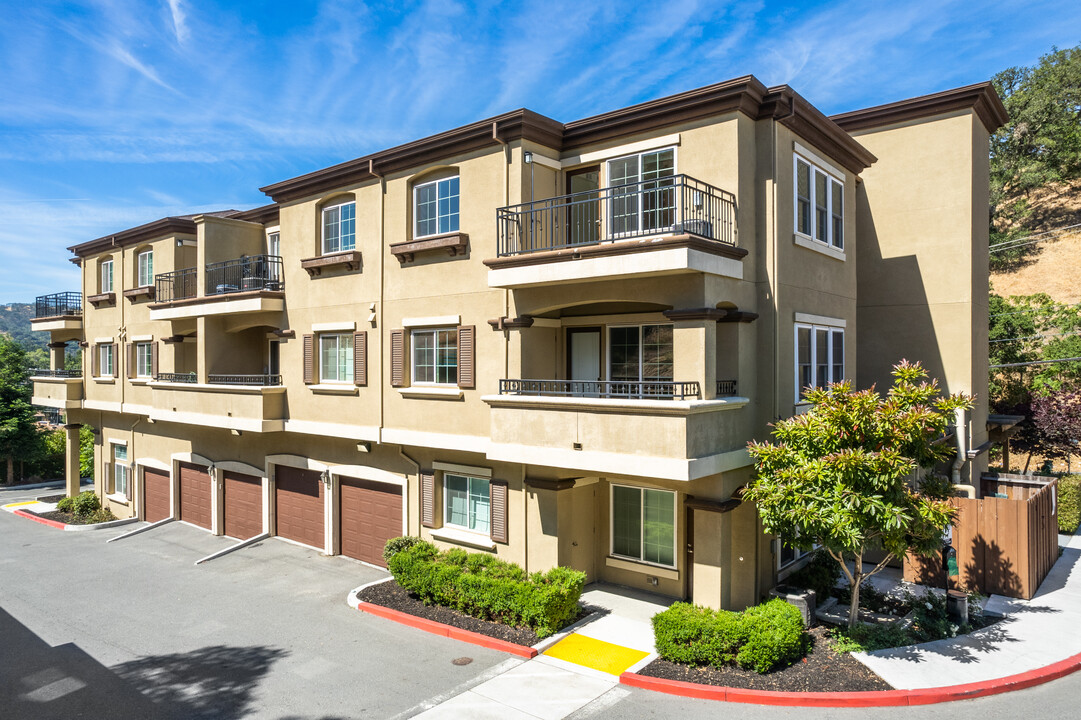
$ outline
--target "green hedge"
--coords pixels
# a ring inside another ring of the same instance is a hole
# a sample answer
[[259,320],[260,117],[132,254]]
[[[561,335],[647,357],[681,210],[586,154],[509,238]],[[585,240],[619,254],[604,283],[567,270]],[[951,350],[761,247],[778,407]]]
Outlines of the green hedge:
[[800,610],[782,600],[776,599],[741,612],[717,611],[685,603],[677,603],[653,617],[655,644],[661,657],[669,661],[695,666],[711,665],[717,667],[733,664],[765,673],[775,668],[790,664],[805,654],[805,637]]
[[399,585],[417,596],[425,603],[446,606],[475,617],[515,626],[529,626],[541,637],[549,636],[571,622],[577,616],[578,604],[585,581],[585,573],[560,567],[541,573],[526,574],[520,566],[501,560],[491,554],[471,553],[456,548],[442,553],[427,541],[403,543],[392,538],[396,551],[388,559],[388,567]]
[[1063,477],[1059,480],[1058,501],[1058,522],[1060,532],[1068,534],[1075,533],[1081,523],[1081,475],[1070,475]]

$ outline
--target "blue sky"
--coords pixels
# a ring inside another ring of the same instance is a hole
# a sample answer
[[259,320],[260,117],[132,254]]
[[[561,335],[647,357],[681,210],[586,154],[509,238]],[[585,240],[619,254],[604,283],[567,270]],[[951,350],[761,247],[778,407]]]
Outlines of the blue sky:
[[94,1],[0,0],[0,302],[30,301],[38,294],[78,289],[78,275],[64,247],[168,215],[226,208],[244,209],[267,203],[258,187],[518,107],[527,107],[564,122],[741,75],[753,74],[768,85],[787,82],[828,115],[989,79],[1006,66],[1031,64],[1054,45],[1071,48],[1081,40],[1077,0],[975,2],[934,0],[804,3],[673,0],[642,3],[558,0],[534,4],[483,2],[367,3],[345,0],[223,3],[191,0],[100,0]]

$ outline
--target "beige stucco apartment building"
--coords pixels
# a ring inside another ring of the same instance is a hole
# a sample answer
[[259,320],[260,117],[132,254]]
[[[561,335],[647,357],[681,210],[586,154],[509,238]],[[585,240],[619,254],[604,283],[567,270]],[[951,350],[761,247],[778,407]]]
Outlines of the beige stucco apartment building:
[[[740,490],[752,477],[745,443],[768,437],[768,423],[801,411],[801,388],[847,378],[862,386],[888,383],[890,367],[902,358],[922,361],[950,390],[976,393],[968,424],[966,478],[979,471],[987,435],[987,140],[1006,115],[990,84],[983,84],[828,118],[787,86],[770,88],[745,77],[566,124],[521,109],[262,188],[274,203],[258,209],[166,218],[71,247],[82,274],[82,292],[41,297],[35,327],[52,335],[54,367],[34,378],[35,403],[68,412],[71,479],[77,475],[77,424],[95,428],[95,489],[118,516],[178,520],[236,539],[268,534],[378,565],[387,537],[418,534],[445,546],[495,553],[532,571],[566,564],[596,579],[730,609],[755,604],[797,557],[763,533],[754,507],[740,501]],[[82,372],[63,370],[64,343],[79,341],[85,352]]]

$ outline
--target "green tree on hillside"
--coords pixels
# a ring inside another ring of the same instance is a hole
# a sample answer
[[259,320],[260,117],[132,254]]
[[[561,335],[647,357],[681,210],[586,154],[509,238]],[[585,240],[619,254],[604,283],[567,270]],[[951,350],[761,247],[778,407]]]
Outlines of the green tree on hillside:
[[34,413],[31,403],[32,392],[25,350],[17,342],[5,337],[0,337],[0,457],[6,461],[6,482],[11,483],[15,478],[15,460],[34,455],[41,440],[34,418]]

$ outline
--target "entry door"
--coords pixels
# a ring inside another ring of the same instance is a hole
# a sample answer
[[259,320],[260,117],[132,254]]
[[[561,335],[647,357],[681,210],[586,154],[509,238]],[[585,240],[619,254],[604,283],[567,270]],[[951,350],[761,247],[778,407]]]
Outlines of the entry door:
[[567,172],[567,193],[573,195],[568,201],[566,224],[567,230],[567,238],[565,242],[569,245],[581,245],[597,243],[600,239],[600,219],[598,194],[600,179],[600,169],[598,165]]
[[601,328],[574,328],[567,330],[567,350],[568,379],[575,382],[572,386],[572,393],[576,395],[588,394],[594,395],[600,392],[600,387],[597,383],[601,378]]

